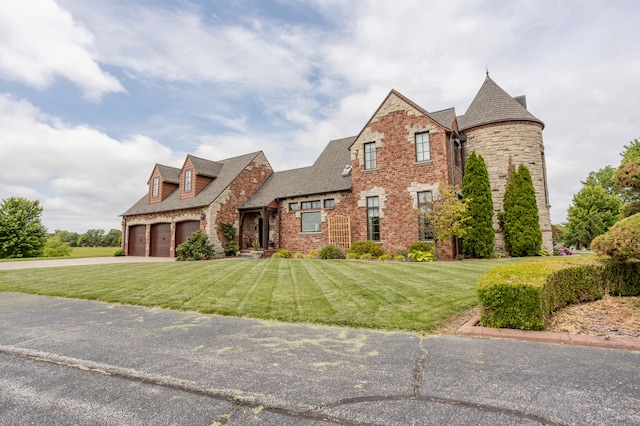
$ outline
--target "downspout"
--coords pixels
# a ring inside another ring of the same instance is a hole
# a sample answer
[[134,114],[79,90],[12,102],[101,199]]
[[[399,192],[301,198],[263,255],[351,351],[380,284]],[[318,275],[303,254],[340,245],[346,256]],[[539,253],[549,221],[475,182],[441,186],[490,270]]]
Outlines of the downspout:
[[451,185],[455,187],[455,155],[453,137],[453,131],[451,131],[450,134],[449,142],[450,152],[451,174]]

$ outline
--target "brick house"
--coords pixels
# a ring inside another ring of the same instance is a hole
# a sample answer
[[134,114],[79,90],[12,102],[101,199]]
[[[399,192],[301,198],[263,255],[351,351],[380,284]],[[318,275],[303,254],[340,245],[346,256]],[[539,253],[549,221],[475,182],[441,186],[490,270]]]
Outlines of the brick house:
[[[220,221],[233,222],[238,229],[238,240],[241,248],[248,248],[256,241],[268,251],[286,247],[293,253],[305,253],[332,243],[347,249],[352,241],[371,240],[379,242],[388,252],[394,252],[417,240],[433,240],[433,232],[419,213],[437,193],[440,184],[461,185],[465,158],[474,150],[485,158],[488,167],[495,211],[500,212],[508,162],[529,166],[536,190],[545,249],[551,250],[551,228],[542,136],[543,123],[527,111],[525,97],[513,98],[488,77],[465,114],[457,117],[454,108],[430,112],[392,89],[358,135],[329,142],[314,164],[309,167],[273,172],[262,152],[215,162],[188,156],[181,170],[156,164],[149,181],[149,193],[123,214],[123,249],[127,255],[174,256],[175,249],[195,228],[207,232],[217,253],[221,253],[224,242],[218,230]],[[440,247],[440,258],[451,259],[458,253],[454,239]],[[502,234],[496,234],[496,249],[504,249]],[[167,239],[168,249],[160,246],[161,237]]]
[[266,181],[273,171],[263,152],[256,152],[216,162],[188,155],[181,169],[156,164],[148,181],[149,192],[123,214],[123,250],[125,255],[175,257],[175,248],[185,240],[193,231],[200,230],[206,233],[215,247],[223,247],[224,241],[219,226],[221,222],[237,222],[237,207],[249,198]]

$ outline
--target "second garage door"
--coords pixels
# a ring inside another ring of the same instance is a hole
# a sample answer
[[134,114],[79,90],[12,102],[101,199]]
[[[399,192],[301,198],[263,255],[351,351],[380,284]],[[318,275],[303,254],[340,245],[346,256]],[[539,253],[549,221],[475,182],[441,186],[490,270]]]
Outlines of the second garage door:
[[152,225],[151,230],[151,256],[158,257],[170,257],[171,239],[171,225],[168,223],[161,223]]

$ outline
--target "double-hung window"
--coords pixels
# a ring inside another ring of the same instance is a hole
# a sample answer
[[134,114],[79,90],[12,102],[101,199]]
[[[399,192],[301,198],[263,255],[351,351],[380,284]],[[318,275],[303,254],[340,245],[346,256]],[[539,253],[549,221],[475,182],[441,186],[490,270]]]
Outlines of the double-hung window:
[[191,177],[192,174],[191,170],[186,170],[184,176],[184,191],[187,192],[191,191],[192,175]]
[[418,202],[419,240],[422,241],[433,241],[435,236],[435,231],[433,227],[430,223],[427,214],[430,211],[433,199],[432,198],[432,191],[422,191],[417,193]]
[[379,205],[379,200],[377,196],[372,197],[367,197],[366,201],[367,205],[367,240],[380,241],[380,228]]
[[152,197],[158,197],[159,195],[159,177],[154,177],[152,183]]
[[421,133],[415,134],[416,161],[419,162],[426,161],[430,161],[430,146],[429,133],[427,132],[425,133]]
[[374,141],[369,143],[365,143],[364,146],[365,169],[367,170],[372,169],[376,169],[377,165],[376,156],[376,145]]

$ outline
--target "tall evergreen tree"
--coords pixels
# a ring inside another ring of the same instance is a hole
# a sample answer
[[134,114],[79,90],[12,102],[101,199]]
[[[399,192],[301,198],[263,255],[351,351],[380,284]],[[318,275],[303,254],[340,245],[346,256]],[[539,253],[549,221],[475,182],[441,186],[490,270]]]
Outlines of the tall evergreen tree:
[[470,218],[465,224],[466,233],[463,242],[462,250],[464,255],[473,258],[483,258],[490,257],[493,253],[495,232],[493,228],[493,206],[488,172],[483,157],[474,151],[467,160],[463,182],[462,194],[467,203],[467,212]]
[[539,222],[539,216],[535,193],[529,170],[526,166],[520,165],[515,173],[511,165],[503,201],[503,210],[499,217],[503,231],[506,251],[512,256],[533,256],[540,252],[542,244],[542,235]]

